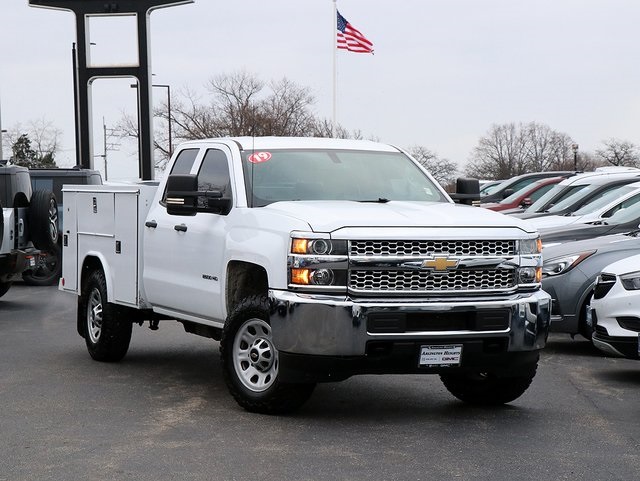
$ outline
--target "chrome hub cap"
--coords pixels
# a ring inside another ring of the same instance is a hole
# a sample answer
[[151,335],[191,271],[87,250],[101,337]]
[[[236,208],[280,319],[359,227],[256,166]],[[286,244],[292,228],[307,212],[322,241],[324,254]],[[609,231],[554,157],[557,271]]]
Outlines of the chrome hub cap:
[[87,306],[86,318],[87,320],[87,333],[92,343],[98,343],[101,333],[103,319],[102,314],[102,304],[100,292],[96,287],[91,292]]
[[234,367],[240,381],[248,389],[255,392],[261,392],[269,388],[275,380],[278,372],[278,358],[277,351],[273,345],[271,335],[271,328],[265,321],[258,319],[252,319],[245,322],[239,329],[234,340],[233,351]]

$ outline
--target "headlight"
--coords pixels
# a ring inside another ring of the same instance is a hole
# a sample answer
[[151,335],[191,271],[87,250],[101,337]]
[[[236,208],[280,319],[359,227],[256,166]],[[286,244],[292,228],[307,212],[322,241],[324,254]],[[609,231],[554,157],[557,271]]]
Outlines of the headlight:
[[544,277],[560,275],[570,270],[596,251],[585,252],[551,259],[543,261],[542,276]]
[[540,254],[542,251],[542,242],[539,237],[535,239],[527,239],[519,241],[519,254],[522,255]]
[[291,252],[294,254],[300,254],[305,255],[309,254],[314,255],[327,255],[331,254],[342,255],[346,255],[346,241],[334,241],[322,238],[318,239],[298,238],[292,238],[291,242]]
[[620,276],[621,282],[625,290],[640,290],[640,272],[634,272],[626,274]]
[[296,289],[323,290],[334,292],[346,290],[346,283],[348,263],[347,252],[347,240],[333,240],[329,238],[329,234],[303,233],[296,233],[292,235],[290,252],[288,258],[289,286]]

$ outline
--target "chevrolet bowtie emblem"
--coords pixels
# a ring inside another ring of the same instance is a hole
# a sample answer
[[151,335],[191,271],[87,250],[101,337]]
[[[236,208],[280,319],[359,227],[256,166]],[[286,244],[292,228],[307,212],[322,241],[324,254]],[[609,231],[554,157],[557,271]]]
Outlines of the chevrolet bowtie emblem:
[[425,260],[422,264],[422,268],[432,269],[435,271],[444,271],[455,268],[459,265],[459,260],[454,259],[450,259],[444,256],[437,256],[432,259]]

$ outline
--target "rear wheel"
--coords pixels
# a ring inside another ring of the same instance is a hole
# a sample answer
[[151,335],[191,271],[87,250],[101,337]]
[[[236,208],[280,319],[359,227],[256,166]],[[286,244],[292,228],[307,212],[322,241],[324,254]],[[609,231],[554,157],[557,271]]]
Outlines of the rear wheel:
[[79,315],[83,316],[84,337],[89,353],[94,360],[108,362],[120,361],[126,354],[129,346],[132,333],[132,322],[118,320],[113,306],[107,302],[107,292],[105,276],[102,270],[98,269],[93,271],[89,276],[85,285],[82,290],[82,294],[79,305]]
[[527,390],[536,374],[537,360],[535,362],[523,367],[520,372],[513,375],[505,376],[489,372],[442,374],[441,379],[447,390],[457,398],[467,403],[477,405],[498,405],[508,403],[518,398]]
[[28,217],[31,240],[38,249],[48,252],[53,250],[57,246],[58,234],[58,212],[56,200],[54,194],[49,191],[38,190],[33,193],[30,204]]
[[225,380],[230,392],[241,407],[249,411],[267,414],[279,414],[293,411],[301,406],[312,394],[315,384],[297,384],[281,382],[278,377],[279,364],[278,353],[273,343],[268,311],[268,302],[265,296],[248,296],[232,311],[227,320],[220,344],[221,359]]
[[38,263],[35,267],[24,272],[22,276],[25,284],[35,286],[44,286],[56,284],[60,278],[62,270],[61,255],[61,249],[57,244],[54,250],[48,252],[42,251],[39,256]]

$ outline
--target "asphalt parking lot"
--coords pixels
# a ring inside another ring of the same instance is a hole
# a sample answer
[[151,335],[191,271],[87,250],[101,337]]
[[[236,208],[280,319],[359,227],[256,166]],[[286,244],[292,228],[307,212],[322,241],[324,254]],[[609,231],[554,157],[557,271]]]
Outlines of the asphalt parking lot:
[[511,480],[633,480],[640,471],[640,365],[634,361],[601,357],[586,341],[552,335],[532,387],[519,400],[500,408],[487,409],[465,406],[450,395],[435,376],[360,376],[340,383],[319,385],[310,401],[293,416],[273,417],[250,414],[238,407],[225,389],[216,342],[184,333],[179,323],[165,322],[156,333],[136,326],[128,356],[118,365],[92,362],[75,330],[75,298],[54,289],[16,285],[0,301],[0,433],[0,480],[162,480]]

